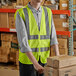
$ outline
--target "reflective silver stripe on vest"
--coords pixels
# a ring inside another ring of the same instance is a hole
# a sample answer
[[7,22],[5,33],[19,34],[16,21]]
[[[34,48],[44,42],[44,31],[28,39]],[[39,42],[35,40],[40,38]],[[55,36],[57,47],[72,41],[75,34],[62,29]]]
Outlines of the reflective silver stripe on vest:
[[32,50],[32,52],[39,52],[39,48],[31,48]]
[[28,39],[38,39],[38,35],[30,35],[29,34]]
[[[50,50],[50,48],[48,47],[43,47],[45,48],[40,48],[40,52],[42,52]],[[32,52],[39,52],[39,48],[31,48],[32,50]]]
[[45,48],[40,48],[40,52],[42,52],[50,50],[50,48],[48,47],[43,47]]
[[49,26],[48,13],[46,8],[44,7],[45,16],[46,28],[46,35],[42,35],[41,34],[40,39],[50,39],[50,33]]
[[29,41],[31,39],[38,39],[38,35],[30,35],[29,30],[29,18],[27,10],[27,8],[23,8],[24,13],[25,17],[25,24],[28,36]]
[[40,39],[50,39],[50,35],[42,35],[41,34]]

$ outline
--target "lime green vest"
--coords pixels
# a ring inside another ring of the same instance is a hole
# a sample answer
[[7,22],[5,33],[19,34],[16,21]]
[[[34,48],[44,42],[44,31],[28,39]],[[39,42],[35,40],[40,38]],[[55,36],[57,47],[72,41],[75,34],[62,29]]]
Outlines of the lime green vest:
[[[42,10],[42,14],[41,21],[40,30],[39,32],[38,26],[35,19],[33,14],[29,7],[28,6],[24,6],[26,7],[17,10],[17,12],[19,12],[20,17],[23,19],[26,24],[26,26],[25,26],[27,31],[28,39],[28,43],[30,47],[32,50],[32,52],[37,61],[39,60],[39,56],[42,63],[46,63],[47,61],[47,57],[49,57],[50,51],[50,43],[51,29],[51,17],[52,13],[50,9],[45,7],[42,7],[41,5]],[[19,48],[19,61],[24,64],[32,64],[32,63],[29,59],[26,54],[21,52]],[[16,18],[16,13],[15,16]]]

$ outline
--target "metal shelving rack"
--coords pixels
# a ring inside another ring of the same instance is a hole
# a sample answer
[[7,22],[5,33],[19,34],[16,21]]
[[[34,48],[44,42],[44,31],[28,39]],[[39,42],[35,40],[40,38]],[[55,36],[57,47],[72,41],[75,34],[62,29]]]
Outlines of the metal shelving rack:
[[76,9],[73,9],[73,7],[76,7],[76,5],[73,5],[73,0],[69,0],[69,9],[71,12],[71,16],[69,18],[69,30],[71,34],[70,38],[69,39],[69,55],[73,55],[74,54],[73,49],[73,31],[76,30],[76,29],[73,29],[73,25],[74,27],[73,22],[75,22],[76,24],[76,22],[73,17],[73,11],[76,11]]
[[[69,16],[70,16],[70,11],[68,10],[52,10],[53,14],[65,14]],[[3,13],[15,13],[17,9],[0,9],[0,12]],[[65,35],[69,37],[70,37],[70,32],[68,31],[56,31],[57,35]],[[16,29],[4,28],[0,28],[0,32],[16,32]]]

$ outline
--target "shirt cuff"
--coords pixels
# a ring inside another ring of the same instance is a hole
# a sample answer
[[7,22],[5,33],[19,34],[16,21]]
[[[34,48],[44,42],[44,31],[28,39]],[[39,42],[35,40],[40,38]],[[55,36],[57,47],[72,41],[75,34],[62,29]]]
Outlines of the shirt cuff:
[[51,43],[50,46],[55,45],[60,43],[57,42],[53,42],[55,43]]
[[23,46],[20,48],[20,50],[22,53],[31,52],[32,51],[30,47],[28,45],[27,47]]

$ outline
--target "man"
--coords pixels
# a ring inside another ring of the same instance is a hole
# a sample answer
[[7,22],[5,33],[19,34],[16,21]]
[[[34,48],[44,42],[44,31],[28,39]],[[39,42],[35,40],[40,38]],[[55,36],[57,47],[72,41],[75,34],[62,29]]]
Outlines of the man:
[[51,56],[50,55],[50,46],[53,45],[54,50],[55,48],[56,55],[59,55],[58,44],[57,40],[56,33],[52,17],[52,13],[50,9],[48,8],[47,8],[40,6],[40,5],[42,1],[43,0],[31,0],[31,2],[26,6],[24,8],[18,9],[15,15],[16,19],[16,28],[18,40],[20,49],[19,52],[19,64],[20,72],[20,76],[44,76],[43,72],[44,70],[43,66],[44,68],[44,66],[47,62],[47,57]]

